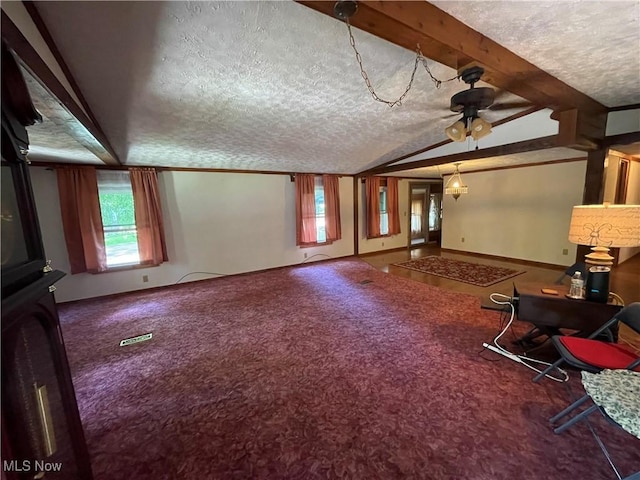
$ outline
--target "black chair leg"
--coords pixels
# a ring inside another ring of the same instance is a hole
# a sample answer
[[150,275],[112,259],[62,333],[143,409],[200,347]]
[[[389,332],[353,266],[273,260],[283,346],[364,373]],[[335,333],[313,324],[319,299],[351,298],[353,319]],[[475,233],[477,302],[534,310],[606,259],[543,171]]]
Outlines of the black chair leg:
[[534,377],[533,382],[537,383],[548,374],[559,367],[564,361],[565,360],[561,358],[551,365],[550,365],[544,370],[540,373]]
[[[588,416],[595,411],[599,410],[599,406],[594,404],[590,407],[574,417],[554,430],[554,433],[559,434]],[[571,407],[573,408],[576,406],[572,405]]]
[[566,415],[584,403],[590,398],[586,393],[585,395],[576,401],[556,415],[549,420],[550,423],[553,424]]

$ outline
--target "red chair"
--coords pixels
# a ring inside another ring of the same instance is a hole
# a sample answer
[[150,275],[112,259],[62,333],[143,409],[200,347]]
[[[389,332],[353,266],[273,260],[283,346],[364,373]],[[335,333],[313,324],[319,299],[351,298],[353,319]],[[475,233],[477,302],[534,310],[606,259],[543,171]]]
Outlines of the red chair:
[[593,373],[597,373],[604,369],[626,369],[640,372],[640,355],[618,344],[594,339],[600,335],[610,333],[609,329],[618,322],[624,323],[640,335],[640,302],[635,302],[620,310],[615,316],[587,338],[557,335],[552,337],[552,342],[562,357],[536,376],[533,381],[537,383],[544,377],[565,362],[579,369]]

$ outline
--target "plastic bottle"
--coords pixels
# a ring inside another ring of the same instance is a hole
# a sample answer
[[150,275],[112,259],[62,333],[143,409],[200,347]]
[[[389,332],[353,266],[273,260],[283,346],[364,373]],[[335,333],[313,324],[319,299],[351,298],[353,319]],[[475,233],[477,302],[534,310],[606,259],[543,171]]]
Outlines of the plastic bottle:
[[583,291],[584,281],[580,272],[576,271],[572,277],[571,282],[569,296],[575,298],[583,298]]

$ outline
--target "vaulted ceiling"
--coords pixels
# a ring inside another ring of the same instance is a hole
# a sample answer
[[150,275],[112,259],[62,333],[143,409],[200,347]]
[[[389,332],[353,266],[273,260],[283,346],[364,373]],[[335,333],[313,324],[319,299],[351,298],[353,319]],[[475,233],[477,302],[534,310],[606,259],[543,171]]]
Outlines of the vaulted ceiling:
[[[458,80],[436,87],[421,65],[403,105],[392,108],[374,101],[365,87],[343,22],[291,1],[228,2],[36,2],[37,10],[100,126],[122,164],[271,171],[357,173],[445,140],[444,128],[455,120],[448,109],[450,96],[468,86]],[[640,4],[636,1],[608,2],[448,2],[434,2],[436,6],[607,108],[640,102]],[[367,72],[378,95],[392,99],[399,97],[410,79],[415,53],[354,27],[355,40]],[[30,127],[32,159],[100,163],[98,157],[62,132],[64,121],[57,120]],[[547,156],[485,159],[482,167],[547,160]],[[457,75],[456,69],[433,61],[428,63],[434,76],[443,80]],[[495,123],[523,110],[484,111],[481,116]],[[46,94],[34,86],[32,92],[38,101],[47,104]],[[429,177],[442,172],[434,169],[413,172]],[[578,155],[563,150],[555,158],[570,158]],[[509,94],[500,100],[518,100],[517,96]],[[509,129],[507,123],[494,129]]]

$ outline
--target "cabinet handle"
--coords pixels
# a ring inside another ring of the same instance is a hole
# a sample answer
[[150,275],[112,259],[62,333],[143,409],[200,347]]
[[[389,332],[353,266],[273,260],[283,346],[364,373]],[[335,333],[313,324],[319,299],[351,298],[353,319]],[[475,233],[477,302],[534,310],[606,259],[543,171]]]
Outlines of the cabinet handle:
[[47,458],[56,452],[57,448],[53,424],[48,397],[46,384],[40,387],[34,384],[39,415],[42,431],[45,449],[45,453]]
[[57,290],[57,289],[55,285],[51,285],[48,287],[48,291],[51,293]]

